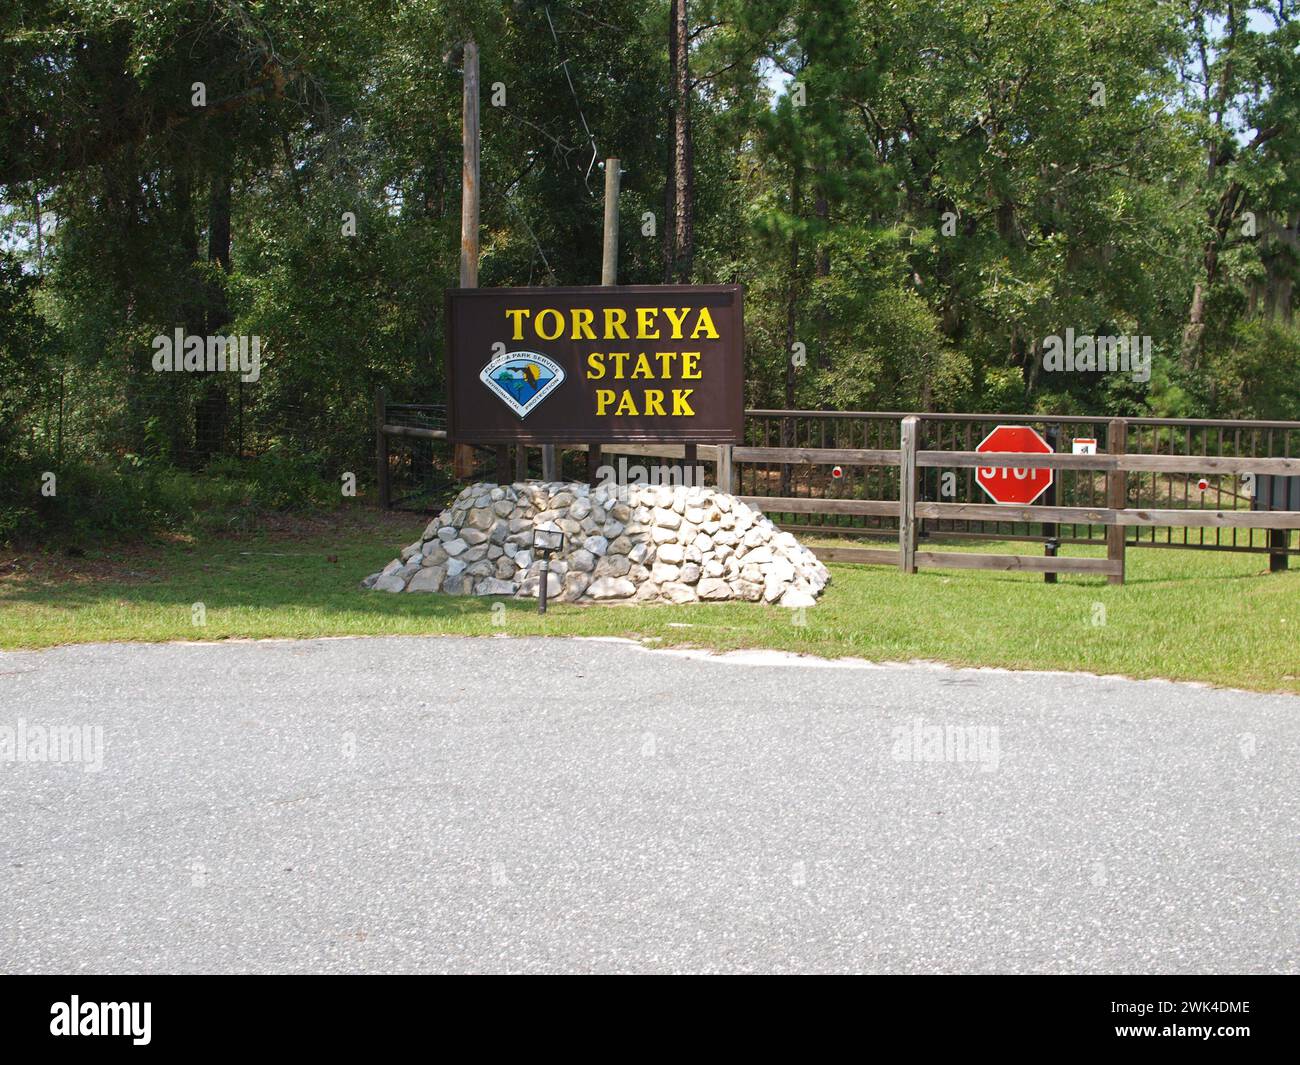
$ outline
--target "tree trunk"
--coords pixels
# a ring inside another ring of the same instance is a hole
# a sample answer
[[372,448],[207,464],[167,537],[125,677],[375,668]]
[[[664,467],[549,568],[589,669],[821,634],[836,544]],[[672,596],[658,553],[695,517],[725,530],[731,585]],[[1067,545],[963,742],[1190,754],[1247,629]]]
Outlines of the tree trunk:
[[[676,109],[670,98],[668,110],[669,144],[665,162],[664,211],[662,222],[663,281],[666,285],[674,280],[674,268],[676,256],[676,184],[675,173],[676,145]],[[676,21],[671,8],[668,23],[669,86],[675,88],[677,78]]]
[[1195,285],[1182,345],[1182,364],[1184,368],[1192,368],[1198,365],[1206,323],[1205,319],[1208,294],[1218,278],[1220,249],[1223,245],[1240,209],[1245,189],[1235,180],[1230,182],[1209,214],[1210,235],[1203,250],[1203,275]]
[[[137,293],[144,288],[145,282],[139,275],[136,259],[129,253],[135,246],[142,213],[140,183],[137,177],[137,156],[135,143],[127,143],[120,163],[103,165],[106,212],[109,216],[119,244],[127,253],[115,257],[116,286],[124,297],[122,334],[127,336],[136,323]],[[150,351],[132,344],[128,351],[128,372],[125,383],[126,431],[130,450],[139,455],[146,454],[149,444],[148,422],[150,415],[149,405],[152,371]]]
[[[237,375],[216,371],[203,374],[202,390],[195,412],[195,458],[202,463],[223,451],[229,418],[229,398],[226,378]],[[231,228],[232,171],[227,160],[213,175],[209,195],[208,262],[228,275],[231,268]],[[215,284],[210,291],[205,324],[207,336],[223,336],[231,318],[223,285]]]
[[[825,167],[823,163],[818,168],[817,180],[818,186],[814,207],[816,216],[822,224],[819,245],[815,265],[815,273],[818,278],[828,278],[830,274],[829,219],[830,212],[829,203],[825,190]],[[828,321],[824,302],[826,295],[824,290],[818,294],[817,309],[817,364],[820,369],[829,369],[831,365],[828,344]]]
[[[188,161],[177,170],[174,194],[174,208],[178,221],[180,256],[186,276],[185,292],[180,309],[184,335],[199,335],[205,330],[205,315],[196,272],[199,259],[199,232],[194,210],[192,178]],[[191,466],[194,460],[191,445],[188,411],[191,399],[190,383],[185,374],[170,374],[170,387],[163,388],[173,408],[166,415],[169,423],[168,436],[173,462]],[[174,353],[174,357],[183,355],[183,351]]]
[[1271,224],[1267,230],[1268,247],[1261,256],[1265,269],[1265,279],[1257,288],[1262,298],[1262,313],[1269,319],[1289,325],[1293,322],[1292,298],[1294,285],[1290,272],[1300,250],[1300,215],[1293,215],[1279,224]]
[[667,181],[665,231],[665,282],[690,283],[693,275],[694,238],[693,225],[693,147],[691,131],[691,85],[689,67],[689,26],[686,0],[671,0],[669,38],[670,71],[673,99],[671,118],[670,169]]
[[[1242,190],[1237,181],[1230,181],[1217,203],[1207,211],[1210,233],[1203,251],[1203,274],[1195,284],[1182,340],[1180,360],[1183,369],[1191,369],[1199,364],[1206,324],[1206,307],[1209,293],[1217,279],[1219,251],[1226,237],[1227,230],[1235,216]],[[1233,155],[1232,140],[1225,130],[1225,118],[1232,92],[1238,20],[1242,15],[1229,4],[1223,38],[1218,48],[1219,71],[1217,84],[1213,91],[1211,114],[1218,141],[1206,145],[1207,154],[1205,189],[1212,189],[1220,167],[1230,162]],[[1211,100],[1207,66],[1206,103]],[[1201,41],[1203,61],[1206,53]]]

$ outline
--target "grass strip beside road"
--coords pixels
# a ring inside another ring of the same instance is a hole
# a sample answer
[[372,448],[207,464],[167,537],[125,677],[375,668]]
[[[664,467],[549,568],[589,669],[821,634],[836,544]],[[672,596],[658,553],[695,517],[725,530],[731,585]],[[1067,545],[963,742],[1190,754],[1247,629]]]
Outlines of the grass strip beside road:
[[[381,635],[501,635],[616,636],[648,641],[655,646],[693,646],[718,650],[765,648],[830,657],[852,656],[879,661],[930,660],[965,666],[1082,671],[1198,681],[1257,690],[1300,692],[1300,571],[1268,575],[1267,556],[1186,550],[1130,549],[1127,585],[1111,588],[1102,577],[1064,575],[1051,586],[1039,574],[929,570],[908,577],[889,567],[833,564],[833,579],[818,605],[799,615],[776,607],[744,603],[679,606],[553,606],[542,618],[532,602],[359,591],[359,578],[380,568],[424,527],[420,518],[358,517],[334,526],[268,536],[90,553],[83,559],[28,555],[9,560],[0,582],[0,649],[25,649],[71,643]],[[1042,554],[1038,544],[930,542],[927,549]],[[810,546],[855,546],[846,540],[805,539]],[[1062,554],[1097,557],[1100,549],[1071,547]]]

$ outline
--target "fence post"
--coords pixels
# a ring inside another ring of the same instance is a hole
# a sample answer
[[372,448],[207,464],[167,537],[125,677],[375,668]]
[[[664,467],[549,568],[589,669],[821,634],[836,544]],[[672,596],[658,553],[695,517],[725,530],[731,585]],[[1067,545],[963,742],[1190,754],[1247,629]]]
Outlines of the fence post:
[[[1256,474],[1251,501],[1251,510],[1300,510],[1300,477],[1263,474]],[[1269,573],[1284,572],[1288,567],[1288,552],[1291,532],[1287,529],[1268,529],[1265,533],[1269,554]]]
[[733,445],[719,445],[717,452],[718,457],[717,466],[717,488],[728,494],[733,493]]
[[[780,447],[789,448],[795,446],[792,420],[782,416],[780,423]],[[791,496],[791,466],[783,461],[780,465],[779,484],[778,495],[783,496]]]
[[527,446],[522,443],[515,445],[515,482],[522,482],[526,481],[528,476],[528,465]]
[[474,474],[475,460],[474,448],[471,444],[458,444],[453,445],[453,476],[458,480],[467,480]]
[[[1060,523],[1042,523],[1041,533],[1047,538],[1044,547],[1044,556],[1049,557],[1056,557],[1059,549]],[[1062,471],[1053,471],[1052,483],[1046,491],[1045,505],[1053,506],[1057,505],[1057,482]],[[1054,452],[1057,450],[1059,442],[1059,428],[1051,427],[1046,430],[1046,436]],[[1058,578],[1056,572],[1046,571],[1044,575],[1044,583],[1057,583]]]
[[391,501],[389,479],[389,459],[387,439],[384,429],[386,421],[386,404],[387,396],[386,389],[381,386],[376,388],[375,398],[376,464],[377,484],[381,509],[389,509]]
[[899,520],[899,567],[905,573],[915,573],[916,519],[915,513],[917,484],[916,456],[919,418],[913,414],[903,418],[901,429],[900,453]]
[[555,482],[558,478],[556,444],[542,444],[542,479],[546,482]]
[[[1108,560],[1119,564],[1119,573],[1108,575],[1108,584],[1123,585],[1125,575],[1125,554],[1127,527],[1119,524],[1109,524],[1106,533]],[[1122,470],[1109,470],[1106,475],[1107,508],[1114,510],[1125,509],[1127,502],[1127,473]],[[1127,452],[1127,420],[1123,418],[1110,419],[1107,432],[1107,452],[1118,456]]]

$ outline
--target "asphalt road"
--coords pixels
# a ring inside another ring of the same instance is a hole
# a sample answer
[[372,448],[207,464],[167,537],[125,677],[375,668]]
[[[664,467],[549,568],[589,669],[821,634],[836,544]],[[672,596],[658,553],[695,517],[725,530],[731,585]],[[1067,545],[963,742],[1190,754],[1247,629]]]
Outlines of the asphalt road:
[[[728,659],[653,651],[617,642],[525,639],[390,638],[196,645],[99,645],[0,655],[0,961],[3,972],[488,971],[1295,972],[1300,958],[1297,914],[1300,700],[1156,682],[910,666],[829,665],[762,655]],[[43,749],[35,726],[89,726],[79,763],[18,759],[19,722],[33,757]]]

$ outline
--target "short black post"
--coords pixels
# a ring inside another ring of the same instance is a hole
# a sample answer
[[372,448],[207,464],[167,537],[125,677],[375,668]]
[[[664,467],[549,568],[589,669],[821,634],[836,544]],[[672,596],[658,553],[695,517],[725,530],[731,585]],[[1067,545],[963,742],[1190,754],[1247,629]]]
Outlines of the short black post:
[[540,580],[538,592],[539,598],[539,614],[545,614],[547,609],[547,603],[549,579],[549,553],[544,552],[542,559],[540,571]]
[[550,571],[549,564],[551,554],[563,550],[565,537],[563,531],[553,525],[534,526],[532,545],[534,552],[541,555],[538,595],[539,605],[538,614],[546,614]]
[[1270,568],[1271,573],[1285,572],[1288,567],[1288,561],[1289,531],[1284,529],[1269,530]]

